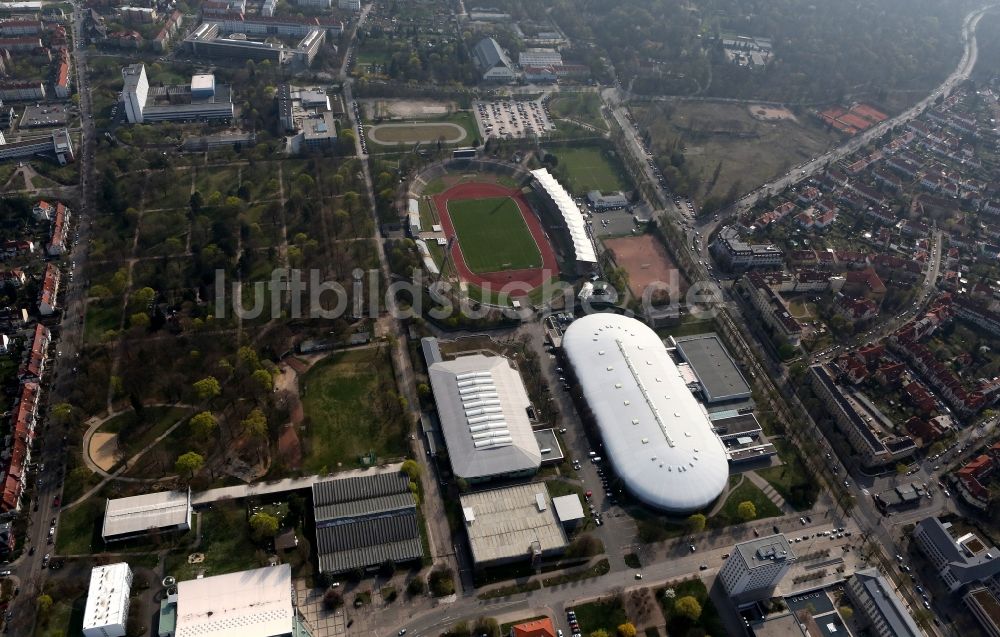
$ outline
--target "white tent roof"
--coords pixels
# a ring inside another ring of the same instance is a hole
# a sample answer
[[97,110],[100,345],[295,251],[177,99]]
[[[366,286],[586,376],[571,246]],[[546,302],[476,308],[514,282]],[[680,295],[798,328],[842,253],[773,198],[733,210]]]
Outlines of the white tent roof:
[[672,512],[689,512],[703,508],[718,497],[728,481],[728,465],[724,446],[713,430],[706,411],[697,401],[656,333],[638,320],[614,314],[595,314],[575,320],[565,332],[563,346],[598,424],[609,458],[618,474],[637,497],[648,504]]
[[571,196],[545,168],[531,171],[531,173],[559,209],[574,246],[575,260],[583,262],[598,262],[594,246],[588,234],[583,216],[577,205]]

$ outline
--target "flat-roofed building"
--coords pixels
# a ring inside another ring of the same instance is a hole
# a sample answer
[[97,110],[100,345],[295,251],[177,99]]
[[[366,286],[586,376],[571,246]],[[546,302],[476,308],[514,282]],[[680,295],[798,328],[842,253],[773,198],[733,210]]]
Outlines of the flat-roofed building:
[[788,541],[782,533],[738,543],[721,568],[718,577],[725,591],[738,605],[769,598],[790,568],[795,558]]
[[531,426],[527,410],[530,405],[526,389],[519,373],[505,357],[475,354],[433,364],[428,371],[453,472],[458,477],[472,483],[498,478],[530,476],[537,472],[541,464],[542,456]]
[[561,554],[567,546],[567,538],[564,529],[557,519],[551,498],[544,483],[532,483],[460,495],[465,527],[476,568],[523,560],[535,560]]
[[979,622],[982,627],[990,637],[1000,637],[1000,602],[991,590],[985,587],[977,587],[969,590],[963,597],[963,601]]
[[630,492],[650,506],[676,513],[690,513],[711,504],[722,492],[728,480],[729,470],[725,447],[715,434],[707,413],[688,387],[688,383],[655,332],[636,319],[610,313],[589,315],[574,321],[564,333],[562,346],[602,437],[608,459]]
[[1000,575],[1000,548],[988,545],[973,533],[966,533],[957,537],[952,532],[952,525],[935,517],[929,517],[918,522],[912,534],[918,546],[930,561],[944,585],[952,592],[957,592],[965,587],[993,583]]
[[712,333],[683,337],[675,339],[678,354],[690,367],[698,379],[698,383],[706,403],[710,404],[733,401],[744,401],[751,397],[751,389],[734,361],[716,334]]
[[519,54],[518,61],[521,67],[537,67],[560,66],[564,63],[561,55],[556,49],[536,48],[529,48]]
[[896,595],[893,587],[879,572],[875,567],[855,572],[847,581],[846,590],[855,607],[861,610],[860,617],[855,616],[856,621],[866,626],[870,633],[879,637],[921,637],[924,633],[920,630],[902,602]]
[[575,528],[585,520],[585,514],[579,494],[569,494],[568,495],[551,498],[555,509],[557,519],[563,524],[564,528],[569,529]]
[[121,562],[96,567],[92,569],[83,619],[82,630],[84,637],[125,637],[130,601],[130,589],[132,581],[132,572],[127,563]]
[[107,500],[102,532],[105,543],[148,534],[190,530],[191,514],[190,491],[169,491]]
[[291,567],[285,564],[178,582],[173,602],[176,606],[175,637],[283,637],[308,634],[298,619],[293,597],[294,586],[292,582]]

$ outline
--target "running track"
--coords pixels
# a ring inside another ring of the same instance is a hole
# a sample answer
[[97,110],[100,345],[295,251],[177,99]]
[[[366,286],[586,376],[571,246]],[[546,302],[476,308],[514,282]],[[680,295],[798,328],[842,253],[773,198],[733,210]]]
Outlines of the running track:
[[[517,204],[542,257],[542,268],[511,270],[487,273],[474,273],[466,264],[459,241],[454,241],[451,257],[461,279],[481,288],[488,286],[495,291],[512,282],[523,283],[527,289],[533,289],[542,285],[548,277],[557,276],[558,270],[556,255],[544,232],[540,220],[528,205],[520,191],[495,184],[479,183],[463,183],[452,187],[433,197],[445,234],[449,238],[456,235],[448,210],[447,203],[451,200],[464,200],[506,196],[512,198]],[[524,296],[524,293],[513,292],[514,296]]]

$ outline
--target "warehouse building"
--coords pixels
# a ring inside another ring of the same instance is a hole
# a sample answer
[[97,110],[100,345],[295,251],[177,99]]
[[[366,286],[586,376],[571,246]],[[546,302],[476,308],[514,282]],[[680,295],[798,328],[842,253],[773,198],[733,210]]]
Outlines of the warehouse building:
[[316,482],[312,488],[320,572],[334,574],[363,569],[376,568],[387,562],[402,563],[419,560],[424,557],[415,500],[410,490],[408,477],[397,470],[347,478],[337,478]]
[[597,266],[596,250],[588,232],[586,222],[580,209],[572,197],[546,168],[531,171],[533,188],[545,204],[544,211],[548,217],[548,223],[564,248],[571,251],[577,273],[586,274],[595,270]]
[[638,320],[615,314],[594,314],[575,320],[565,331],[562,344],[573,374],[581,387],[589,409],[601,434],[609,461],[628,489],[640,500],[653,507],[674,513],[690,513],[711,504],[725,488],[729,474],[726,449],[714,432],[706,410],[694,397],[685,379],[655,332]]
[[752,391],[734,361],[716,334],[711,333],[678,338],[675,341],[678,355],[688,364],[698,380],[698,385],[706,403],[711,404],[750,400]]
[[536,48],[529,48],[519,54],[519,65],[522,67],[540,67],[561,66],[563,63],[562,58],[560,53],[554,49]]
[[542,458],[528,415],[530,402],[520,374],[505,357],[477,354],[432,364],[428,370],[453,474],[473,484],[493,479],[532,476],[539,470]]
[[190,490],[186,491],[171,491],[107,500],[102,532],[102,537],[106,543],[149,534],[189,530],[191,526],[191,507]]
[[83,618],[82,631],[84,637],[125,637],[130,603],[130,591],[133,575],[127,563],[121,562],[96,567],[92,569]]
[[516,79],[517,75],[508,56],[494,38],[484,38],[472,50],[473,59],[478,69],[482,75],[482,79],[486,81],[493,81],[508,82]]
[[567,537],[555,513],[551,498],[544,483],[538,482],[460,495],[460,500],[467,534],[474,563],[477,568],[524,560],[535,561],[561,554],[567,546]]

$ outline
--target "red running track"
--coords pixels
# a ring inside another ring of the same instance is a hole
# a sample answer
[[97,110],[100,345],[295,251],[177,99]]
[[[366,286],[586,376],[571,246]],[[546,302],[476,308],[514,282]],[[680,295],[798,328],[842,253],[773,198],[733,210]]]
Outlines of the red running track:
[[[512,198],[517,204],[542,257],[542,267],[484,273],[475,273],[466,264],[459,241],[454,241],[451,257],[461,279],[482,288],[489,285],[494,292],[506,285],[513,282],[523,283],[526,289],[533,289],[542,285],[547,278],[559,274],[555,252],[545,234],[539,218],[530,207],[519,190],[488,183],[463,183],[452,187],[441,193],[433,196],[445,235],[449,238],[456,235],[447,205],[450,200],[464,200],[506,196]],[[523,296],[527,293],[513,292],[513,296]]]

